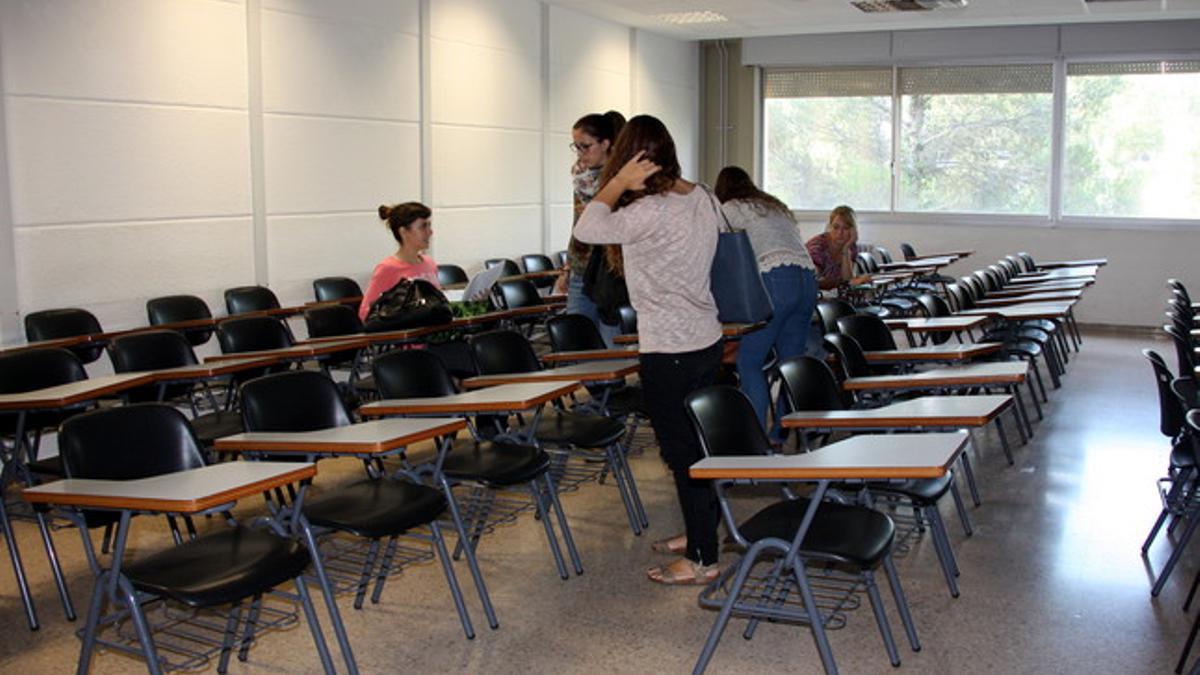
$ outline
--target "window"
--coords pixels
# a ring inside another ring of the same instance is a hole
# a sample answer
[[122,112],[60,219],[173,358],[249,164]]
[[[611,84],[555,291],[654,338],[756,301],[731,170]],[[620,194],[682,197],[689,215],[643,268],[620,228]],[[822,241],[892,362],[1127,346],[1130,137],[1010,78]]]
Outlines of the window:
[[887,210],[890,204],[891,112],[892,68],[869,69],[771,71],[765,77],[764,188],[795,209],[827,210],[843,202],[865,210]]
[[1200,96],[1200,61],[1157,61],[1117,63],[1069,63],[1067,69],[1064,134],[1063,215],[1083,216],[1175,218],[1200,218]]
[[934,211],[976,213],[1048,214],[1051,164],[1052,90],[1053,71],[1050,64],[917,68],[900,68],[898,86],[901,109],[901,126],[898,162],[898,210],[915,212]]

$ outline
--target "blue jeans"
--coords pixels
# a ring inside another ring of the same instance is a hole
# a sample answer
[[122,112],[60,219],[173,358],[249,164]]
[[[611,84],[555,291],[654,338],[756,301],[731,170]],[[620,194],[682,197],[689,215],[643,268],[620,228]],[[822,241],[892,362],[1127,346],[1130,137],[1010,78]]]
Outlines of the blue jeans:
[[[748,334],[741,339],[737,359],[737,368],[742,390],[750,400],[761,424],[766,429],[766,414],[770,399],[766,376],[762,369],[773,346],[780,360],[805,354],[811,319],[816,307],[818,288],[814,271],[793,264],[775,268],[763,274],[763,279],[774,306],[773,316],[765,328]],[[773,438],[780,438],[779,429],[771,429]],[[785,406],[780,405],[777,410],[784,411]]]
[[581,274],[572,273],[569,280],[568,286],[566,312],[586,316],[595,323],[605,344],[611,349],[614,345],[613,339],[620,331],[619,325],[606,325],[600,319],[596,305],[583,291],[584,280]]

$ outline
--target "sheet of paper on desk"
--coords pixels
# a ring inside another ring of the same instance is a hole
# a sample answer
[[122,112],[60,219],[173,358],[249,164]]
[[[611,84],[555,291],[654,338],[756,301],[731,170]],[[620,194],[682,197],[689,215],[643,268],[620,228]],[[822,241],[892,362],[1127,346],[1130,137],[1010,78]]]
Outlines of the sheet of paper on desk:
[[470,281],[461,298],[462,301],[478,301],[487,299],[491,288],[501,276],[503,273],[503,265],[498,265],[492,268],[487,269],[474,276]]
[[449,289],[447,290],[443,290],[443,293],[450,302],[459,302],[464,299],[465,291],[463,290],[457,290]]

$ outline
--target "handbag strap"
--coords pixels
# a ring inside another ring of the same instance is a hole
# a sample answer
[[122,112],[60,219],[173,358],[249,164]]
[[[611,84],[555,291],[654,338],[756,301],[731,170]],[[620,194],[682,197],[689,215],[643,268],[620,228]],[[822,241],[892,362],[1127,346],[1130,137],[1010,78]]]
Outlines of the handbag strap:
[[[714,210],[720,217],[725,226],[727,232],[733,232],[734,229],[720,206],[718,201],[714,194],[708,186],[702,183],[697,183],[697,186],[705,192],[709,198],[710,204]],[[718,232],[722,231],[718,222]]]

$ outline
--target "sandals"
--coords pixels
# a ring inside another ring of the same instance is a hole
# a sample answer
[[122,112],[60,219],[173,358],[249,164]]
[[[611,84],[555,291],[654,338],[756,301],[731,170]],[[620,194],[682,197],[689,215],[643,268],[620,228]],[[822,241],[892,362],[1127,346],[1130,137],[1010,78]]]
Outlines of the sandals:
[[660,584],[673,586],[678,585],[701,586],[708,585],[719,577],[720,571],[717,564],[705,565],[683,558],[682,561],[686,564],[682,573],[672,567],[677,563],[672,563],[653,567],[647,570],[647,579]]
[[675,540],[680,539],[682,535],[677,535],[652,542],[650,547],[653,552],[668,555],[683,556],[686,551],[686,538],[682,538],[683,545],[671,545]]

